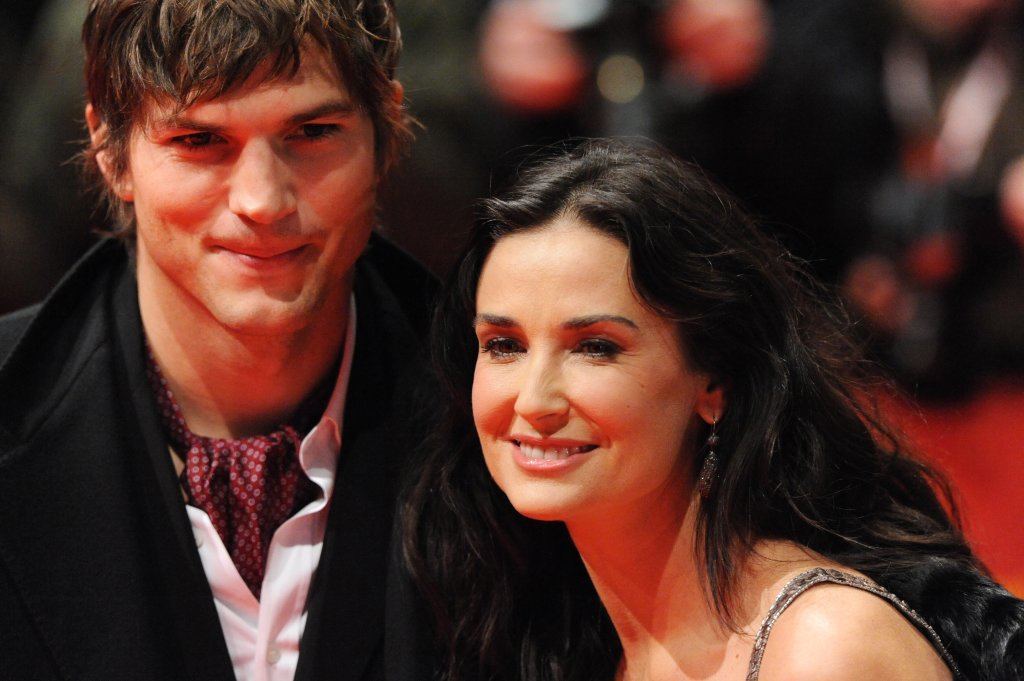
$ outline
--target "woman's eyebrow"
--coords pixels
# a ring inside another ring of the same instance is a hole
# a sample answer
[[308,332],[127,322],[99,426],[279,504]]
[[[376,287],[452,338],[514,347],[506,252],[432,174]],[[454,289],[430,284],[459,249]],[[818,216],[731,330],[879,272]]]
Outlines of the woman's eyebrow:
[[476,327],[482,324],[486,324],[497,327],[504,328],[510,328],[518,326],[517,322],[513,318],[488,314],[479,314],[474,317],[472,325]]
[[563,328],[570,329],[580,329],[600,323],[608,322],[617,323],[635,329],[639,328],[635,322],[623,316],[607,314],[596,314],[572,318],[563,324]]

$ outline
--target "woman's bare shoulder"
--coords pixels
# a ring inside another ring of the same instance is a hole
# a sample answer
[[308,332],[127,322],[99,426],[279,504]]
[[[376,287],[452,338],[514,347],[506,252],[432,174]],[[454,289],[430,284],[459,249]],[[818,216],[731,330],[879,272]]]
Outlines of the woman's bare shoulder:
[[[801,681],[805,679],[836,681],[870,678],[894,678],[927,681],[949,681],[951,673],[928,639],[891,603],[869,592],[843,585],[824,583],[807,589],[779,616],[770,632],[761,666],[760,681]],[[814,567],[835,568],[834,564],[825,563]]]

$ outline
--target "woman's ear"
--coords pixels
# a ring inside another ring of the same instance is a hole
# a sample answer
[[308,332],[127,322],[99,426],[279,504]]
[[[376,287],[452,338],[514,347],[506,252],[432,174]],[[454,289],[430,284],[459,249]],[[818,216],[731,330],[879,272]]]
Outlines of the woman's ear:
[[696,411],[706,423],[711,424],[721,419],[726,407],[725,387],[723,382],[717,379],[709,377],[706,385],[697,398]]
[[130,170],[126,168],[119,176],[114,172],[110,149],[102,147],[108,134],[106,125],[90,102],[85,108],[85,117],[89,132],[91,146],[95,153],[96,161],[105,180],[115,194],[123,201],[130,203],[133,199],[133,188]]

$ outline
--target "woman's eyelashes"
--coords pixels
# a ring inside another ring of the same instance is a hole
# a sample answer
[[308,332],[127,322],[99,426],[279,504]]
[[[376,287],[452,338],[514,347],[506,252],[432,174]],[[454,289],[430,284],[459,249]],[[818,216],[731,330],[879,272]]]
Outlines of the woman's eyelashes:
[[577,344],[575,351],[586,355],[590,357],[604,359],[611,359],[619,355],[622,351],[622,347],[610,340],[603,338],[588,338]]
[[[570,352],[594,359],[612,359],[619,355],[623,350],[619,344],[606,338],[596,337],[590,337],[580,340],[570,347]],[[495,337],[483,341],[481,345],[481,353],[490,355],[493,360],[509,360],[528,351],[525,345],[517,339],[509,337]]]
[[499,360],[509,359],[520,353],[525,352],[525,349],[519,341],[513,338],[505,337],[496,337],[484,341],[481,346],[481,352],[488,354],[494,359]]

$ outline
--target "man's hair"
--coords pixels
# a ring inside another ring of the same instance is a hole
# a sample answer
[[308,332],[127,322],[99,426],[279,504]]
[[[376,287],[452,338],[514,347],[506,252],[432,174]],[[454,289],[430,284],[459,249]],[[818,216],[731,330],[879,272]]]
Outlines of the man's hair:
[[199,101],[218,97],[245,83],[254,72],[267,66],[266,80],[297,73],[305,45],[323,50],[359,106],[370,116],[374,126],[378,173],[385,173],[411,140],[410,121],[401,102],[395,98],[392,84],[402,45],[393,0],[91,0],[83,31],[87,97],[105,127],[103,136],[85,152],[86,171],[101,189],[109,206],[115,234],[134,236],[134,210],[116,196],[100,173],[95,155],[104,151],[109,157],[109,180],[119,179],[128,168],[128,141],[148,99],[168,98],[184,109]]

